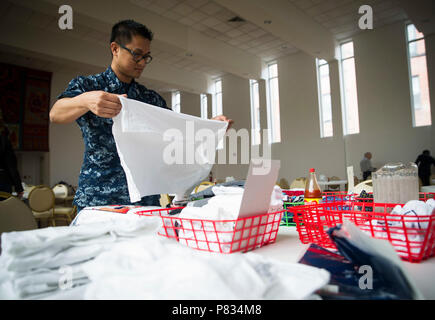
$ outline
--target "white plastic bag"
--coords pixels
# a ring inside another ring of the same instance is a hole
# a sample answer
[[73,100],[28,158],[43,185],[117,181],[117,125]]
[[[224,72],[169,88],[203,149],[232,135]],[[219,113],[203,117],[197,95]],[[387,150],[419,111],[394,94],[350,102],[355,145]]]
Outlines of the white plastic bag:
[[119,96],[122,106],[121,112],[113,120],[113,125],[112,129],[121,163],[126,175],[131,203],[139,201],[143,196],[166,193],[184,193],[207,178],[214,162],[216,149],[225,134],[228,123],[223,121],[207,120],[192,116],[178,113],[134,100]]

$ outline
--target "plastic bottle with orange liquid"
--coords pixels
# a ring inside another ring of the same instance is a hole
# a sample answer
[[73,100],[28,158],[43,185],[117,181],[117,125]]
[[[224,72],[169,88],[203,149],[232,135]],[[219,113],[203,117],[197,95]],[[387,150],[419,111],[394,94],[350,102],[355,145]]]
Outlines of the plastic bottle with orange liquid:
[[317,181],[315,170],[316,169],[312,168],[311,167],[309,175],[306,182],[304,196],[304,201],[305,205],[308,204],[317,204],[321,203],[322,197],[322,192]]

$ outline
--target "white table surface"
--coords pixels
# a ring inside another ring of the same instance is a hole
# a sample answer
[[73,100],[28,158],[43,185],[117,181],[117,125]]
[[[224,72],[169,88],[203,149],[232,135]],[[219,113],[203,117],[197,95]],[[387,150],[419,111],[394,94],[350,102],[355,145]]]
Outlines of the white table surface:
[[[285,262],[298,262],[308,248],[309,244],[302,244],[299,239],[298,233],[295,227],[280,226],[277,238],[275,243],[251,251],[259,254]],[[435,256],[419,263],[411,263],[401,260],[409,276],[425,298],[431,300],[435,299]]]
[[[251,251],[252,252],[266,257],[275,259],[279,261],[290,263],[297,263],[301,258],[310,245],[306,244],[302,244],[299,239],[298,233],[295,227],[280,226],[276,240],[274,243],[265,246]],[[403,261],[404,266],[407,271],[409,276],[420,291],[425,299],[435,300],[435,257],[433,257],[420,263],[410,263]],[[77,292],[69,296],[65,290],[66,297],[59,296],[57,299],[83,299],[84,287]]]

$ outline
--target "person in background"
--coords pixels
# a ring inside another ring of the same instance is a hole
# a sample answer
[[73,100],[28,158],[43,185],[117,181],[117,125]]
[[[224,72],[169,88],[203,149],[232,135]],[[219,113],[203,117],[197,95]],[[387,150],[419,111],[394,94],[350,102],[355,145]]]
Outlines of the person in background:
[[371,161],[372,155],[369,151],[364,154],[364,158],[360,161],[360,165],[361,171],[363,175],[363,180],[367,180],[368,177],[371,176],[371,173],[377,170],[375,169],[377,168],[373,168],[371,164]]
[[424,150],[417,158],[415,162],[417,164],[418,168],[418,174],[423,186],[430,186],[431,166],[435,164],[435,159],[430,155],[430,151],[428,150]]
[[20,175],[17,168],[17,162],[15,154],[12,146],[9,139],[9,131],[0,118],[0,191],[12,193],[12,185],[16,189],[14,190],[21,199],[23,193],[23,189],[21,181]]
[[[132,20],[123,20],[113,26],[109,43],[112,56],[111,64],[103,73],[87,76],[80,76],[72,80],[64,92],[60,95],[50,111],[50,120],[54,123],[70,123],[75,121],[81,129],[85,146],[85,155],[74,200],[78,212],[85,207],[109,205],[130,205],[130,200],[125,173],[121,165],[112,131],[113,119],[121,110],[121,103],[118,97],[120,95],[153,105],[157,108],[170,109],[163,98],[156,92],[147,88],[134,80],[138,78],[152,59],[150,48],[153,34],[145,25]],[[132,204],[146,206],[159,206],[160,195],[149,195]],[[230,123],[227,128],[234,122],[223,115],[219,115],[211,119]],[[144,168],[149,171],[153,168]]]

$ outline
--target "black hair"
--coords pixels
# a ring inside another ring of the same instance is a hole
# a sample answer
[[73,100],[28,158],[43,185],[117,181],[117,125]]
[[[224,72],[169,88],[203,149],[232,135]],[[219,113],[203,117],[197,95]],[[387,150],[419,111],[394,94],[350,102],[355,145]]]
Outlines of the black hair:
[[426,155],[430,155],[430,151],[426,149],[426,150],[423,151],[423,154]]
[[124,20],[120,21],[113,26],[110,39],[110,43],[115,42],[125,45],[129,43],[132,39],[132,35],[139,35],[151,41],[152,41],[153,37],[153,33],[144,25],[132,20]]

